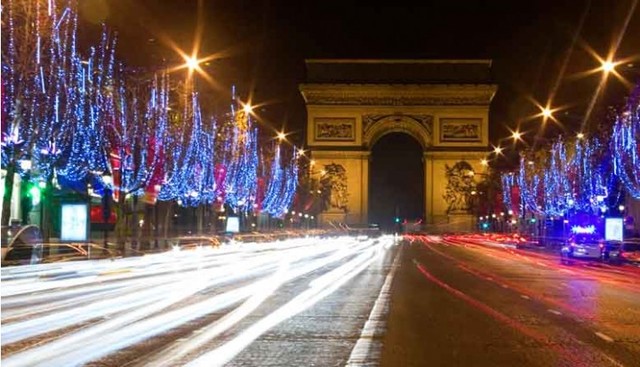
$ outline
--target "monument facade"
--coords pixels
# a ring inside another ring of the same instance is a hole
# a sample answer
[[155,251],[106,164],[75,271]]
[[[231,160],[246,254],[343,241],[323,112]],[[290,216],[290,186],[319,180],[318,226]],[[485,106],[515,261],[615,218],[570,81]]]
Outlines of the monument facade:
[[368,222],[369,190],[369,163],[371,149],[381,137],[391,133],[403,133],[412,136],[422,146],[425,181],[425,223],[432,226],[442,225],[451,230],[463,230],[472,225],[471,203],[475,185],[487,169],[481,162],[488,154],[489,106],[497,88],[490,80],[490,60],[307,60],[307,81],[299,86],[307,108],[306,140],[311,159],[315,162],[311,175],[331,191],[326,195],[328,202],[319,218],[323,223],[336,222],[364,224]]

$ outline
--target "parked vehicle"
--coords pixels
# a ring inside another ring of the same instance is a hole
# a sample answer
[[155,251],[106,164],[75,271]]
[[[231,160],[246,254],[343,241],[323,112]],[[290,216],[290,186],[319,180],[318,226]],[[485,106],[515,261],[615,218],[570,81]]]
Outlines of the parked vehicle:
[[614,241],[609,241],[605,243],[602,253],[602,260],[611,263],[618,264],[622,263],[623,259],[622,257],[623,251],[623,247],[624,247],[622,242]]
[[622,247],[622,251],[620,255],[621,260],[626,263],[630,263],[640,265],[640,239],[636,239],[634,240],[624,241]]
[[574,259],[585,259],[600,260],[603,255],[605,245],[605,241],[597,234],[572,234],[563,245],[561,251],[561,263],[572,263]]

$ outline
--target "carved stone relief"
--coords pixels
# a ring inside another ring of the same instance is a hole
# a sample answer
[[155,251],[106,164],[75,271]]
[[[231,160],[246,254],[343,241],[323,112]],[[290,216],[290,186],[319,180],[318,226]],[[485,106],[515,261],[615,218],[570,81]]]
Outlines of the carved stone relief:
[[332,163],[328,165],[324,165],[324,174],[320,180],[321,191],[323,192],[323,209],[330,211],[339,211],[348,212],[348,204],[347,177],[345,168],[339,164]]
[[363,143],[370,144],[376,140],[381,136],[389,132],[405,132],[413,136],[420,141],[423,146],[427,146],[431,144],[431,140],[433,128],[433,116],[419,114],[407,115],[400,113],[394,114],[371,114],[362,116],[363,126]]
[[467,161],[458,161],[452,168],[445,164],[445,176],[447,180],[447,185],[445,193],[443,197],[448,206],[447,211],[448,214],[455,213],[469,213],[471,206],[471,200],[472,192],[476,190],[476,183],[474,179],[474,172],[472,167]]

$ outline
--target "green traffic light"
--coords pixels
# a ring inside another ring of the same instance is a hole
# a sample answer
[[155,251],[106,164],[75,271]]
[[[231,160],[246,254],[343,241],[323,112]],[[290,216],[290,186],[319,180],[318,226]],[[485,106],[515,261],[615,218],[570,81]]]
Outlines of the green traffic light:
[[398,217],[395,218],[395,223],[400,223],[400,218]]
[[41,200],[41,192],[39,187],[34,185],[30,188],[28,192],[30,197],[32,201],[32,205],[35,206],[39,204]]

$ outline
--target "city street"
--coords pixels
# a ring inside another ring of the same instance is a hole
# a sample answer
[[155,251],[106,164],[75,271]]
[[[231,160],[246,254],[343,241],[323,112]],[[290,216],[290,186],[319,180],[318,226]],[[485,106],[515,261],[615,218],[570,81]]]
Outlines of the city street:
[[[102,366],[250,365],[257,366],[311,366],[342,365],[359,354],[353,348],[360,338],[396,254],[393,237],[367,240],[346,237],[327,239],[314,238],[255,244],[234,244],[219,248],[206,248],[133,258],[2,268],[2,366],[60,366],[79,365]],[[359,360],[366,360],[370,350],[368,342],[361,342],[357,350],[365,350]],[[375,323],[370,322],[365,329],[376,332]]]
[[628,266],[620,267],[599,263],[577,262],[571,266],[561,265],[557,253],[517,250],[512,246],[480,241],[473,242],[453,236],[445,239],[429,236],[411,237],[411,244],[404,247],[401,266],[394,280],[391,312],[385,337],[382,366],[638,366],[640,359],[640,268]]
[[142,257],[2,268],[2,366],[58,366],[77,365],[100,366],[346,366],[637,366],[640,359],[640,267],[583,262],[563,266],[551,252],[517,249],[512,246],[467,237],[409,236],[399,246],[391,235],[376,239],[338,238],[309,238],[257,244],[231,244],[223,247],[176,251]]

